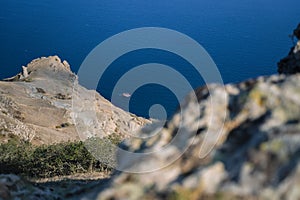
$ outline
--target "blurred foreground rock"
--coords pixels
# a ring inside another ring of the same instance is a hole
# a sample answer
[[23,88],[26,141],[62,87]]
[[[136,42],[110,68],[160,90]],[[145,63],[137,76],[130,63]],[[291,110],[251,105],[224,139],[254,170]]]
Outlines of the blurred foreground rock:
[[[130,157],[119,157],[119,166],[128,166],[123,169],[130,171],[135,169],[137,173],[145,169],[154,170],[153,172],[137,174],[121,172],[115,174],[107,187],[98,194],[98,199],[128,199],[132,200],[145,199],[250,199],[287,199],[294,200],[300,198],[300,75],[287,76],[283,75],[275,75],[268,77],[261,77],[249,80],[236,85],[211,85],[207,87],[199,88],[196,92],[199,99],[199,103],[188,97],[183,104],[182,119],[179,112],[159,131],[145,128],[141,136],[147,136],[152,135],[151,139],[130,139],[123,144],[123,148],[138,153],[159,152],[150,156],[142,155],[136,158]],[[207,156],[200,158],[200,150],[209,146],[213,147]],[[171,144],[177,134],[182,134],[177,130],[184,130],[181,139]],[[200,108],[199,113],[193,111]],[[211,124],[211,116],[215,116]],[[186,151],[181,147],[189,147]]]
[[57,199],[59,196],[54,193],[50,190],[43,190],[42,188],[38,188],[25,181],[21,180],[21,178],[17,176],[13,175],[0,175],[0,199],[6,200],[13,199],[33,199],[31,200],[45,199],[46,197],[50,199]]

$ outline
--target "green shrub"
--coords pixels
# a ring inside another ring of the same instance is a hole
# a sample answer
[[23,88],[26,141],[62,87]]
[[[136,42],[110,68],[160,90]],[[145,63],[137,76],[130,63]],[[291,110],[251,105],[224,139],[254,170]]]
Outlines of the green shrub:
[[[51,145],[35,146],[27,142],[14,139],[10,139],[8,143],[0,145],[0,173],[5,174],[10,173],[32,178],[44,178],[56,176],[70,175],[75,173],[98,172],[111,170],[112,162],[115,162],[114,155],[114,151],[113,147],[120,141],[117,136],[112,136],[103,139],[95,138],[88,139],[85,143],[81,141],[75,142],[68,142]],[[93,155],[97,155],[101,155],[96,159]],[[89,153],[94,148],[96,152]]]

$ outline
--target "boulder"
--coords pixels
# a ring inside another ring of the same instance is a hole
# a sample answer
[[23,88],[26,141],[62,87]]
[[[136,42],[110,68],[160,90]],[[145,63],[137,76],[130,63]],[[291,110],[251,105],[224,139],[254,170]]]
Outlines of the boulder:
[[[141,132],[141,138],[130,139],[124,142],[121,147],[131,152],[142,153],[140,157],[118,157],[118,166],[124,166],[124,172],[116,173],[108,184],[98,192],[98,200],[115,199],[126,199],[130,200],[143,199],[214,199],[218,198],[225,199],[300,199],[300,194],[296,188],[300,187],[299,177],[300,161],[299,157],[300,147],[300,75],[287,76],[283,75],[274,75],[269,77],[261,77],[236,84],[229,84],[224,87],[220,85],[210,85],[195,90],[199,100],[194,100],[188,97],[183,104],[182,113],[178,112],[161,130],[157,131],[157,126],[153,125],[153,129],[148,127]],[[206,145],[213,147],[206,156],[201,156],[200,153]],[[173,142],[176,135],[180,134],[178,130],[184,130],[183,134],[177,142]],[[158,152],[150,157],[146,154],[151,152]],[[180,151],[181,147],[189,147],[184,151]],[[211,115],[216,115],[212,124]],[[137,173],[126,173],[135,169]],[[202,112],[192,112],[198,108]],[[146,169],[147,173],[138,173]]]

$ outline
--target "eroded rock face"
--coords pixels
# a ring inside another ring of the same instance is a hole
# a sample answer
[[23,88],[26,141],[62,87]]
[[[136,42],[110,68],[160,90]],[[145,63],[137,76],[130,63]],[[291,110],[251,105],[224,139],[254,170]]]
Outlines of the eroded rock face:
[[[156,133],[156,128],[144,129],[141,136],[154,135],[151,139],[132,139],[123,143],[123,148],[135,152],[144,153],[158,151],[169,144],[178,132],[179,127],[183,125],[186,131],[185,138],[181,139],[179,144],[172,144],[167,154],[162,151],[154,155],[147,160],[142,157],[135,159],[128,157],[122,157],[118,159],[119,165],[131,167],[138,169],[144,169],[150,166],[156,167],[169,162],[172,155],[177,155],[180,146],[190,146],[176,161],[164,168],[153,172],[138,174],[121,172],[115,174],[107,187],[98,194],[98,199],[128,199],[132,200],[141,199],[194,199],[209,198],[214,199],[218,197],[233,199],[240,197],[251,199],[300,199],[300,192],[296,189],[300,187],[300,164],[299,160],[300,144],[300,75],[287,76],[283,75],[276,75],[268,77],[260,77],[235,85],[226,85],[224,89],[221,85],[210,85],[196,91],[200,103],[192,101],[188,96],[183,108],[183,118],[179,120],[178,112],[163,129]],[[204,158],[199,158],[199,153],[204,142],[211,143],[214,147],[210,153]],[[207,138],[204,137],[209,126],[222,127],[224,122],[224,129],[212,129]],[[212,124],[208,122],[213,110],[219,112]],[[212,98],[219,99],[217,107],[213,108],[211,102]],[[217,143],[210,139],[214,134],[218,134],[221,130]],[[200,116],[191,110],[201,108]],[[224,121],[220,120],[225,115]],[[223,116],[220,112],[226,113]]]
[[[148,159],[133,159],[129,157],[119,157],[117,164],[141,170],[164,165],[167,167],[152,172],[139,174],[122,172],[116,172],[111,179],[96,185],[92,184],[82,185],[76,189],[75,194],[68,191],[53,191],[49,193],[49,187],[42,188],[31,185],[14,176],[0,176],[0,197],[20,197],[24,194],[36,194],[41,199],[48,199],[50,195],[67,199],[126,199],[130,200],[147,199],[247,199],[285,199],[292,200],[300,198],[300,159],[300,74],[289,76],[277,75],[249,80],[236,85],[230,84],[223,87],[219,85],[210,85],[200,88],[196,92],[199,100],[192,100],[189,95],[183,104],[181,119],[179,111],[161,130],[157,131],[157,123],[143,128],[140,136],[146,139],[137,138],[128,140],[121,145],[123,149],[141,153],[158,152]],[[177,134],[180,126],[186,131],[178,142],[171,145],[167,153],[160,151],[160,149],[167,146]],[[199,157],[199,152],[205,141],[214,147],[206,157]],[[178,150],[183,146],[190,146],[176,161],[170,163],[171,157],[178,154]],[[216,111],[217,115],[214,122],[210,123],[211,115]],[[212,108],[211,102],[214,97],[218,107]],[[213,135],[220,133],[217,142],[211,139]],[[209,129],[209,126],[218,127],[223,127],[223,129]],[[202,112],[193,112],[195,108],[200,109]],[[210,135],[206,136],[207,130],[211,130]],[[20,185],[21,193],[15,188]]]
[[[64,141],[83,140],[89,137],[96,136],[103,137],[114,133],[118,134],[122,137],[126,137],[133,131],[139,128],[149,121],[126,112],[114,106],[95,91],[91,91],[79,85],[77,81],[77,76],[71,71],[70,66],[67,61],[63,61],[57,56],[52,56],[35,59],[26,66],[22,66],[22,72],[14,77],[0,81],[0,132],[1,136],[8,135],[16,135],[37,144],[49,144]],[[79,104],[81,109],[74,109],[74,102]],[[5,141],[8,137],[0,137]],[[95,118],[91,118],[90,116],[95,116]],[[92,112],[92,115],[87,114]],[[79,136],[78,132],[82,133]]]
[[[292,74],[299,73],[300,71],[300,41],[298,41],[294,47],[292,47],[288,55],[284,58],[278,63],[278,73],[283,74]],[[299,40],[300,40],[300,23],[297,28],[294,30],[293,35],[294,36]]]

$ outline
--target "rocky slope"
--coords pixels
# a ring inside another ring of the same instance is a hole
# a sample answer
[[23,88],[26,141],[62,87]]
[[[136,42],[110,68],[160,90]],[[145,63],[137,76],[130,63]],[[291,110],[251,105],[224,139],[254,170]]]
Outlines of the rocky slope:
[[[189,200],[204,199],[261,199],[272,200],[281,199],[296,200],[300,198],[300,74],[294,74],[298,71],[294,71],[287,73],[265,77],[260,77],[237,84],[229,84],[225,86],[214,84],[196,89],[197,100],[192,98],[192,94],[188,95],[182,105],[182,111],[175,114],[160,130],[158,124],[154,124],[141,130],[139,137],[126,140],[121,145],[122,149],[140,154],[141,156],[128,156],[119,149],[118,153],[118,168],[127,171],[137,173],[120,172],[116,171],[109,181],[99,183],[96,187],[92,184],[85,187],[91,189],[70,193],[66,192],[58,196],[64,199],[126,199],[130,200],[149,199],[185,199]],[[28,186],[20,192],[14,187],[1,180],[8,180],[7,176],[2,176],[0,180],[0,194],[17,197],[25,196],[30,199],[49,199],[55,195],[55,190],[47,196],[47,188]],[[279,63],[279,68],[284,71],[292,68],[295,56],[291,56],[283,62],[290,63],[283,67]],[[35,191],[40,191],[37,198]],[[20,182],[14,178],[15,182]]]
[[[65,61],[61,62],[60,58],[56,56],[52,56],[47,58],[45,57],[34,60],[25,67],[24,65],[22,72],[14,77],[0,81],[0,137],[3,142],[13,135],[16,135],[35,144],[48,144],[63,141],[84,139],[96,135],[102,137],[114,133],[125,136],[124,137],[149,121],[126,112],[114,106],[95,91],[90,91],[79,85],[77,81],[77,76],[71,72],[69,64]],[[91,120],[88,114],[93,113],[97,118],[97,122]],[[76,102],[80,102],[85,106],[80,107],[72,106]],[[78,131],[82,135],[78,135],[76,127]]]

